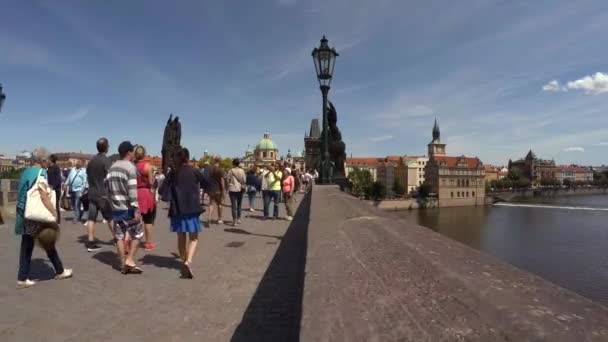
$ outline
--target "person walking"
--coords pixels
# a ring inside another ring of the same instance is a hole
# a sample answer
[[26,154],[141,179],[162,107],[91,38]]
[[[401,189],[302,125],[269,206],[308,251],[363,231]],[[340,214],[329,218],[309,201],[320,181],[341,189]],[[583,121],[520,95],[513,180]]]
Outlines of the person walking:
[[260,179],[257,174],[258,169],[257,165],[253,165],[248,169],[246,176],[246,190],[248,198],[249,206],[249,212],[255,212],[254,205],[255,199],[258,193],[261,189],[261,183]]
[[67,190],[70,194],[71,202],[74,212],[73,223],[79,223],[82,218],[81,202],[83,191],[86,185],[87,179],[86,170],[83,169],[80,161],[77,161],[74,168],[70,172],[67,178],[66,182],[67,186]]
[[168,173],[165,181],[160,190],[164,197],[170,198],[169,216],[170,220],[170,231],[177,234],[177,242],[179,255],[182,262],[181,273],[181,277],[191,279],[194,277],[191,266],[198,242],[198,235],[202,230],[199,217],[204,211],[201,205],[200,198],[200,189],[206,186],[206,180],[200,169],[194,167],[188,164],[187,153],[182,149],[176,153],[174,160],[175,169]]
[[152,237],[152,231],[156,215],[156,203],[152,187],[154,181],[154,177],[151,165],[143,160],[146,155],[146,151],[144,147],[140,145],[137,145],[134,150],[137,173],[137,195],[140,212],[142,216],[144,227],[144,239],[143,248],[146,250],[151,250],[157,247],[153,242]]
[[98,154],[91,159],[87,166],[86,173],[89,185],[88,196],[89,202],[87,228],[87,238],[86,247],[88,252],[93,252],[102,248],[96,243],[95,230],[97,218],[100,212],[109,230],[112,237],[114,236],[112,217],[112,208],[108,192],[105,181],[111,165],[111,161],[107,156],[109,149],[109,142],[107,138],[104,137],[97,139],[96,146]]
[[209,167],[208,185],[207,186],[208,190],[208,194],[210,201],[209,205],[208,224],[210,226],[214,210],[214,204],[217,208],[217,212],[218,218],[217,223],[221,225],[224,223],[222,219],[222,209],[224,193],[225,192],[224,175],[223,171],[220,165],[221,161],[221,157],[219,155],[214,158],[214,165]]
[[[137,185],[137,172],[136,168],[133,164],[134,156],[134,146],[128,141],[124,141],[119,145],[118,149],[120,160],[116,161],[110,168],[107,177],[107,184],[112,210],[114,234],[117,244],[118,255],[121,261],[121,273],[126,274],[132,273],[139,274],[143,272],[135,263],[139,242],[143,235],[143,229],[141,223],[142,218],[139,209]],[[128,254],[125,253],[126,249],[126,240],[130,240],[129,243]]]
[[279,214],[279,206],[280,196],[282,185],[281,187],[282,172],[275,169],[275,167],[272,163],[268,168],[268,170],[263,175],[263,181],[266,181],[267,190],[264,197],[264,220],[268,219],[269,217],[270,202],[273,202],[273,219],[277,219]]
[[291,173],[293,171],[289,168],[284,168],[284,175],[282,183],[282,192],[287,214],[286,218],[289,222],[293,220],[294,213],[293,209],[294,205],[294,200],[295,182],[294,178]]
[[57,158],[55,154],[51,154],[49,158],[51,163],[50,164],[47,171],[48,175],[48,182],[50,187],[55,193],[55,205],[57,216],[57,224],[61,223],[60,205],[60,201],[62,192],[62,182],[63,184],[62,176],[62,172],[61,168],[57,164]]
[[233,167],[229,171],[226,177],[226,180],[228,184],[229,197],[231,202],[232,216],[233,220],[232,225],[235,226],[238,224],[241,224],[242,207],[242,203],[243,195],[245,191],[246,183],[246,175],[244,170],[240,166],[240,161],[238,158],[234,158],[232,163]]
[[156,202],[159,202],[160,200],[160,193],[159,189],[161,188],[163,183],[165,179],[165,176],[163,171],[162,169],[158,171],[155,177],[156,186],[156,190],[155,197]]
[[[15,225],[15,235],[21,235],[21,242],[18,274],[17,279],[17,288],[21,289],[33,286],[37,283],[29,279],[31,262],[36,236],[42,229],[48,225],[54,225],[53,229],[59,229],[58,225],[29,220],[25,218],[25,211],[27,203],[28,192],[33,186],[38,186],[38,190],[43,206],[57,218],[57,211],[51,200],[50,193],[51,188],[48,184],[48,175],[43,164],[39,159],[35,159],[33,166],[29,167],[23,171],[19,181]],[[46,253],[54,268],[56,274],[55,279],[66,279],[73,277],[73,270],[64,267],[56,249],[54,244],[46,247]]]

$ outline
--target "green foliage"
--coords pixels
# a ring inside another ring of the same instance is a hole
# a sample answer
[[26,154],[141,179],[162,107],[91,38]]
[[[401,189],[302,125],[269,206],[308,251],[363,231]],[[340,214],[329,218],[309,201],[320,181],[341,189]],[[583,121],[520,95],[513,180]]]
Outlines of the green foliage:
[[[205,167],[203,166],[207,164],[209,165],[213,165],[214,163],[214,159],[215,157],[211,155],[206,156],[208,157],[201,158],[198,162],[198,166],[201,167]],[[224,158],[220,163],[220,167],[225,170],[232,168],[232,158]]]
[[419,188],[418,193],[419,198],[425,199],[425,198],[429,197],[429,196],[432,190],[431,187],[432,186],[428,183],[424,182]]
[[367,170],[362,170],[358,168],[354,168],[349,174],[349,178],[353,185],[352,189],[353,195],[354,193],[357,197],[364,198],[369,198],[371,193],[372,179],[371,173]]
[[25,168],[18,168],[20,169],[12,168],[7,171],[0,172],[0,179],[19,179],[24,169]]
[[543,178],[540,183],[542,187],[543,186],[559,186],[561,185],[559,181],[555,178]]
[[509,170],[506,178],[510,180],[515,181],[520,180],[518,179],[522,178],[522,177],[518,170],[513,169]]
[[406,192],[406,188],[400,183],[398,179],[395,179],[395,181],[393,187],[393,191],[396,195],[400,196],[404,196]]
[[563,185],[567,187],[568,188],[569,188],[573,187],[574,183],[571,179],[567,178],[563,179]]
[[377,181],[372,183],[371,188],[370,194],[372,199],[376,201],[378,201],[384,199],[386,195],[386,188],[384,184],[381,182]]

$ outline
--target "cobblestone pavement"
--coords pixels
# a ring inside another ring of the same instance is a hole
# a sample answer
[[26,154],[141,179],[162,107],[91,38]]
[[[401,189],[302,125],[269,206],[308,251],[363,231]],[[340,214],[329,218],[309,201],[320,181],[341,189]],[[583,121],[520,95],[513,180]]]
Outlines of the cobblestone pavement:
[[[30,278],[41,280],[35,287],[22,290],[15,290],[20,239],[13,234],[13,222],[9,219],[4,226],[0,226],[0,258],[5,266],[0,269],[0,341],[228,341],[232,338],[246,311],[250,311],[255,293],[273,258],[290,223],[285,220],[261,221],[261,198],[257,198],[257,212],[244,211],[243,224],[236,227],[213,224],[200,235],[198,251],[193,264],[194,280],[179,279],[179,262],[173,255],[176,251],[176,236],[169,232],[166,206],[161,206],[154,231],[157,248],[149,253],[140,248],[137,258],[144,271],[142,275],[121,275],[117,268],[119,263],[113,246],[104,243],[101,251],[89,253],[85,250],[86,228],[82,225],[64,221],[58,250],[65,266],[74,269],[75,275],[73,279],[58,281],[52,279],[54,273],[43,250],[35,248]],[[111,237],[106,225],[98,222],[96,233],[99,239],[108,242]],[[224,206],[224,220],[230,222],[230,207]],[[281,215],[285,214],[284,205],[280,206]],[[249,208],[244,199],[244,207]]]

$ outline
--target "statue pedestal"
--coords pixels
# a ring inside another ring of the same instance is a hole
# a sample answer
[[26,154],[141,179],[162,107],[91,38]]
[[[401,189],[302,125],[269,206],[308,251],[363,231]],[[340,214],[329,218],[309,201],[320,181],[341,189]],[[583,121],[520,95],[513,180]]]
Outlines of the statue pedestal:
[[352,188],[352,184],[349,178],[346,177],[342,175],[337,175],[332,179],[333,183],[334,184],[339,185],[341,190],[344,191],[345,189],[349,189]]

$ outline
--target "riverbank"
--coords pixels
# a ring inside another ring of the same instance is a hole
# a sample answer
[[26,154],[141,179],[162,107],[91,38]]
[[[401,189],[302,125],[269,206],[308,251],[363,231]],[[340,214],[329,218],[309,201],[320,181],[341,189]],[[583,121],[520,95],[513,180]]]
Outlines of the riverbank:
[[[547,198],[549,199],[564,196],[604,195],[608,195],[608,188],[573,188],[571,189],[546,189],[524,190],[518,190],[495,192],[488,193],[485,198],[485,205],[491,205],[497,202],[517,202],[531,198]],[[366,200],[366,202],[381,210],[394,211],[415,210],[413,209],[442,207],[440,203],[433,203],[421,206],[417,199],[412,198],[410,199],[394,199],[378,201],[372,201]]]

